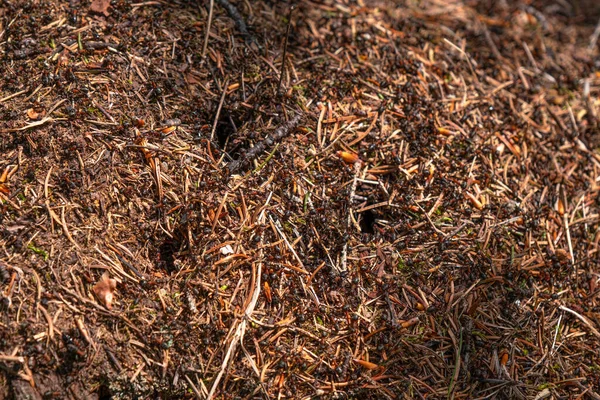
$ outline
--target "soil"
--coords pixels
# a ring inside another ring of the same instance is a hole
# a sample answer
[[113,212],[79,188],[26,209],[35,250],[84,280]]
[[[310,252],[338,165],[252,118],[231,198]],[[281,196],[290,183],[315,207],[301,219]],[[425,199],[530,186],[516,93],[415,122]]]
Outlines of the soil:
[[494,1],[422,0],[214,1],[33,0],[0,2],[0,388],[0,399],[245,399],[249,398],[448,399],[600,399],[600,268],[599,264],[600,104],[600,12],[594,2],[515,0]]

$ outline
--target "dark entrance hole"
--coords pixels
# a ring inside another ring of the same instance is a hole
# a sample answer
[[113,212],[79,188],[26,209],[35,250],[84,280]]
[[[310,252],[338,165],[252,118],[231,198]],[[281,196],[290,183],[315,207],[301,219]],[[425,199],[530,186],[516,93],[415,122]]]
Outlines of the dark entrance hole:
[[220,117],[217,123],[217,126],[215,130],[215,135],[220,148],[224,151],[229,138],[237,132],[236,125],[230,113],[226,110],[222,110]]
[[362,219],[361,217],[360,224],[361,232],[364,233],[373,234],[374,232],[374,226],[376,218],[376,214],[372,211],[371,210],[367,210],[362,213],[361,212]]
[[174,239],[168,238],[160,245],[159,250],[160,259],[159,262],[159,266],[169,272],[172,272],[176,270],[175,263],[174,265],[175,259],[174,254],[179,251],[180,246],[180,242]]

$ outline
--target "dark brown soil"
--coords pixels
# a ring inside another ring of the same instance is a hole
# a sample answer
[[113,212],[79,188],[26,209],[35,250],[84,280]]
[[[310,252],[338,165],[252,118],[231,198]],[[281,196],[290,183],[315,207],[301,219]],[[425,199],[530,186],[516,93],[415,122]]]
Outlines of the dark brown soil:
[[600,15],[594,3],[557,1],[333,0],[305,1],[215,0],[206,54],[202,56],[210,1],[0,1],[0,399],[274,398],[391,399],[600,399],[600,268],[599,264],[600,158],[600,48],[594,31]]

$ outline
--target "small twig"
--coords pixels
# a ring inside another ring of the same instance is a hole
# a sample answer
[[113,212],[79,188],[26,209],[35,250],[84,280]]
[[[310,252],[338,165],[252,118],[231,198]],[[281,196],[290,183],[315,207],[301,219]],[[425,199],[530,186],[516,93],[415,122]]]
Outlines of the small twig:
[[2,103],[13,98],[21,95],[27,92],[27,89],[25,89],[20,91],[9,95],[5,97],[0,99],[0,103]]
[[600,36],[600,19],[599,19],[594,31],[590,38],[590,43],[588,47],[588,51],[593,51],[596,46],[598,40]]
[[228,193],[225,193],[225,194],[220,204],[214,217],[213,223],[211,229],[211,233],[214,233],[214,231],[218,222],[219,218],[219,216],[227,199]]
[[490,32],[485,23],[481,22],[481,28],[484,34],[484,36],[491,50],[492,54],[496,59],[500,61],[504,59],[503,58],[498,49],[491,36]]
[[392,327],[396,328],[400,326],[396,312],[393,304],[391,300],[390,299],[388,291],[384,292],[384,297],[389,308],[390,312]]
[[220,100],[215,117],[213,124],[213,126],[211,132],[210,141],[212,142],[214,137],[222,108],[225,98],[227,91],[228,84],[229,80],[229,78],[227,78],[223,86],[222,93]]
[[104,345],[103,347],[110,361],[117,370],[120,373],[123,369],[120,362],[113,353],[108,345]]
[[262,270],[262,264],[259,262],[256,270],[252,297],[244,313],[242,320],[239,324],[232,339],[224,358],[222,364],[220,371],[215,380],[207,398],[208,400],[212,400],[213,397],[223,375],[229,363],[230,358],[235,352],[238,343],[242,343],[248,319],[252,317],[260,293],[260,289]]
[[556,325],[555,335],[554,336],[552,345],[550,355],[553,356],[556,346],[556,342],[558,335],[562,319],[563,315],[561,314],[559,317],[559,319]]
[[272,158],[276,151],[278,150],[280,143],[277,143],[274,147],[272,151],[271,151],[263,162],[253,171],[255,174],[257,173],[265,167]]
[[574,381],[573,383],[592,399],[596,400],[600,400],[600,395],[593,391],[591,387],[585,387],[582,383],[578,381]]
[[[184,377],[190,386],[192,390],[198,399],[204,399],[204,397],[196,387],[189,377],[186,375],[184,375]],[[212,2],[212,0],[211,0],[211,4]]]
[[572,314],[582,321],[591,331],[594,335],[600,338],[600,332],[594,328],[591,322],[584,316],[580,314],[573,310],[572,310],[565,306],[559,306],[559,309],[566,311]]
[[300,258],[295,250],[288,240],[281,228],[281,224],[280,224],[279,220],[274,220],[271,215],[269,218],[273,224],[277,232],[281,237],[286,245],[290,250],[298,262],[300,266],[299,271],[307,275],[310,274],[305,270],[304,265],[301,258]]
[[17,362],[22,364],[25,363],[25,358],[20,356],[13,356],[0,354],[0,361],[5,362]]
[[292,14],[295,8],[292,4],[289,11],[286,31],[283,51],[282,58],[282,62],[280,70],[280,76],[278,84],[277,95],[279,96],[280,94],[282,82],[285,70],[285,65],[287,52],[287,48],[289,39],[289,33],[291,24],[291,20]]
[[431,227],[433,228],[435,232],[445,238],[446,237],[445,233],[435,226],[429,215],[419,204],[415,202],[415,205],[422,211]]
[[0,33],[0,39],[2,39],[7,30],[11,27],[14,22],[21,17],[22,13],[22,11],[19,11],[16,17],[12,19],[9,23]]
[[[145,279],[145,276],[134,266],[122,257],[122,256],[115,252],[116,257],[118,258],[120,262],[131,270],[138,278]],[[111,246],[109,245],[113,250],[114,251],[115,249]]]
[[0,130],[0,133],[5,133],[21,131],[33,128],[39,126],[43,125],[48,122],[66,120],[65,118],[54,118],[50,117],[50,114],[57,109],[60,105],[66,101],[65,99],[59,101],[54,105],[50,109],[47,114],[48,116],[38,121],[35,121],[24,126],[19,128],[15,128]]
[[463,343],[463,333],[461,329],[458,346],[458,348],[456,352],[454,370],[450,380],[450,383],[448,388],[448,392],[447,399],[454,399],[455,395],[456,383],[459,376],[461,360],[461,356]]
[[51,207],[50,202],[48,190],[48,184],[52,171],[52,166],[48,172],[45,182],[44,186],[45,198],[46,196],[45,204],[48,212],[52,220],[53,220],[59,225],[63,228],[63,231],[68,240],[78,249],[81,249],[77,242],[76,243],[70,233],[64,217],[64,207],[62,208],[61,219]]
[[203,59],[205,58],[207,49],[210,31],[212,21],[214,4],[214,0],[210,0],[209,7],[209,12],[204,42],[201,56]]
[[50,341],[54,341],[54,332],[55,330],[52,318],[50,316],[47,312],[45,308],[40,304],[37,304],[38,309],[40,310],[46,319],[46,320],[48,324],[48,336]]
[[475,79],[477,84],[479,84],[479,79],[475,71],[473,64],[469,55],[461,48],[447,39],[445,38],[444,37],[444,41],[463,55],[467,62],[472,75]]
[[[353,210],[352,203],[354,199],[357,187],[362,162],[359,161],[354,164],[354,177],[350,192],[349,201],[349,205],[347,221],[347,230],[349,231],[353,221],[353,215],[352,217]],[[335,269],[341,274],[347,272],[347,260],[348,240],[345,240],[341,255],[340,266],[333,264]],[[358,228],[360,232],[360,225]]]
[[75,320],[76,325],[79,331],[82,335],[87,343],[89,344],[96,350],[97,348],[95,343],[91,338],[85,327],[82,317],[76,317]]

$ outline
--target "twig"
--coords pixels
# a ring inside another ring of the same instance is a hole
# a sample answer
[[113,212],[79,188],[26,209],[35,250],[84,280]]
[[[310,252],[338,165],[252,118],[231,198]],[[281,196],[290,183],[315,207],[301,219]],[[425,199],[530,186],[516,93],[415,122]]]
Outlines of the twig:
[[469,55],[461,48],[447,39],[446,38],[442,39],[453,48],[460,52],[466,60],[470,69],[471,73],[475,79],[478,85],[479,83],[479,79],[477,75],[473,66],[473,64]]
[[293,247],[289,242],[287,238],[280,228],[281,223],[277,220],[274,220],[272,216],[270,215],[269,214],[269,218],[273,224],[276,229],[277,232],[281,237],[286,245],[290,250],[298,262],[300,266],[301,271],[306,274],[310,274],[305,270],[302,260],[298,255]]
[[486,24],[482,22],[481,23],[481,28],[484,34],[484,36],[491,50],[493,56],[498,60],[503,60],[503,58],[494,42],[488,29]]
[[225,193],[225,194],[222,200],[219,205],[216,213],[214,217],[213,223],[211,229],[211,233],[214,233],[214,231],[219,220],[219,216],[227,199],[228,193]]
[[211,25],[212,21],[214,4],[214,0],[210,0],[209,7],[209,12],[204,42],[201,57],[204,59],[206,55],[207,48],[209,37]]
[[428,222],[435,232],[445,238],[446,237],[445,233],[435,226],[435,225],[431,219],[428,212],[425,211],[419,204],[415,202],[415,204],[421,211],[425,216]]
[[600,395],[593,391],[591,387],[585,387],[582,383],[578,381],[574,381],[573,383],[592,399],[596,400],[600,400]]
[[210,140],[212,143],[216,129],[219,119],[221,111],[225,98],[227,92],[227,88],[229,80],[229,78],[227,78],[223,86],[222,93],[220,100],[215,117],[213,124],[213,126],[211,132]]
[[95,342],[92,340],[84,325],[83,318],[81,317],[76,317],[75,320],[76,325],[79,331],[82,335],[87,343],[91,345],[94,349],[95,351],[97,348]]
[[561,314],[559,317],[559,319],[556,325],[555,335],[554,336],[552,345],[550,355],[553,356],[556,346],[556,342],[558,335],[562,319],[563,315]]
[[65,120],[65,118],[53,118],[49,116],[56,109],[67,100],[65,99],[59,101],[54,105],[50,109],[47,114],[48,116],[38,121],[35,121],[24,126],[19,128],[13,128],[0,130],[0,133],[4,133],[15,132],[30,129],[39,126],[43,125],[48,122]]
[[256,40],[252,34],[248,30],[248,28],[242,16],[235,6],[231,4],[228,0],[216,0],[227,12],[231,19],[233,19],[239,32],[244,38],[247,44],[254,42],[256,42]]
[[291,24],[291,20],[292,14],[295,8],[292,4],[289,11],[286,31],[283,51],[281,68],[279,81],[278,84],[277,95],[280,96],[281,86],[285,70],[285,65],[287,52],[287,48],[289,39],[289,33]]
[[46,310],[41,304],[37,304],[38,309],[40,310],[46,319],[46,320],[48,324],[48,336],[50,341],[54,341],[54,332],[55,330],[52,318],[49,315]]
[[[187,373],[184,377],[190,386],[192,390],[198,399],[204,399],[204,397],[196,387],[189,377],[188,378]],[[212,0],[211,1],[211,6],[212,4]]]
[[[357,186],[358,182],[358,178],[362,164],[363,163],[359,161],[354,164],[354,177],[350,192],[349,201],[349,205],[347,221],[347,230],[349,231],[353,221],[353,215],[352,217],[353,210],[352,203],[354,199]],[[341,255],[340,267],[334,264],[335,269],[341,274],[347,272],[347,260],[348,240],[345,240]]]
[[17,362],[22,364],[25,363],[25,358],[20,356],[13,356],[0,354],[0,361],[5,362]]
[[461,356],[463,343],[463,333],[461,330],[459,339],[458,348],[456,352],[454,370],[450,380],[450,383],[448,388],[448,392],[447,399],[454,399],[455,395],[455,388],[457,380],[459,376],[461,360]]
[[236,330],[222,363],[221,369],[215,380],[207,398],[208,400],[212,400],[213,397],[223,375],[229,363],[230,358],[234,353],[238,344],[242,342],[246,327],[247,321],[251,317],[259,297],[262,271],[262,263],[258,263],[258,264],[255,276],[255,283],[251,300],[246,308],[244,315]]
[[45,202],[46,207],[49,214],[54,221],[63,228],[63,231],[68,240],[78,249],[81,249],[77,242],[76,243],[70,233],[64,217],[64,207],[62,208],[62,212],[61,214],[62,218],[59,218],[58,216],[50,206],[49,194],[47,189],[48,187],[48,182],[52,172],[52,168],[51,166],[46,177],[44,190],[46,199]]
[[268,148],[278,141],[290,134],[298,124],[300,120],[300,115],[296,115],[296,116],[276,129],[271,135],[268,135],[266,139],[258,143],[243,156],[239,159],[229,163],[229,170],[232,174],[237,172],[241,169],[246,166]]
[[572,310],[565,306],[559,306],[559,309],[566,311],[572,314],[582,321],[591,331],[594,335],[600,338],[600,332],[594,328],[590,321],[584,316],[580,314],[573,310]]
[[103,347],[108,357],[108,358],[112,364],[117,370],[120,373],[123,369],[123,368],[120,363],[120,362],[113,353],[108,345],[104,345]]
[[599,19],[594,31],[590,38],[590,43],[587,50],[591,51],[595,48],[598,40],[600,36],[600,19]]
[[0,103],[2,103],[13,98],[21,95],[27,92],[27,89],[25,89],[20,91],[9,95],[5,97],[0,99]]

